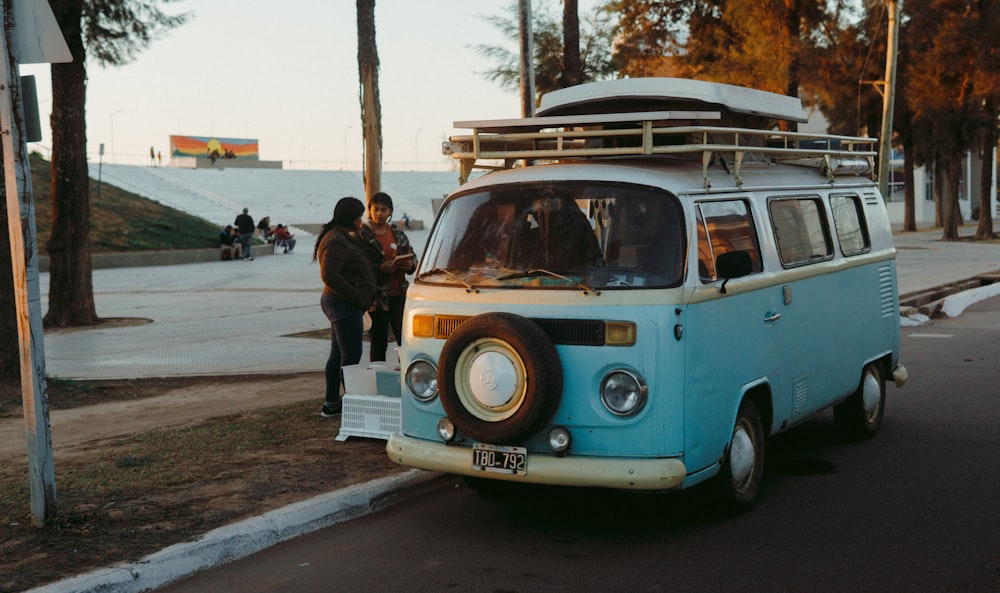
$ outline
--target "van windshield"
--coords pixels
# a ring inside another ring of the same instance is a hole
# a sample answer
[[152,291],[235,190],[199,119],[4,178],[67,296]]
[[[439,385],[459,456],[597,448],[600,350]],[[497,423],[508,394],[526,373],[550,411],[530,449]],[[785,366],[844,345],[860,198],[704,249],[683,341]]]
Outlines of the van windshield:
[[678,286],[683,281],[686,244],[682,211],[678,199],[666,192],[624,183],[562,182],[502,185],[452,197],[445,203],[436,222],[416,276],[417,281],[470,287],[530,287],[577,289],[583,286],[597,289],[658,288]]

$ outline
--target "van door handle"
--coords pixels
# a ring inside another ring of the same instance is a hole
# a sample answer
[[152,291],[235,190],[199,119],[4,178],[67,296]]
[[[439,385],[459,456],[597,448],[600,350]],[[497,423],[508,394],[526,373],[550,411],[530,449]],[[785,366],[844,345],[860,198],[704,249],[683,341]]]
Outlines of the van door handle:
[[769,313],[769,315],[764,318],[765,323],[773,323],[781,319],[782,315],[779,313]]

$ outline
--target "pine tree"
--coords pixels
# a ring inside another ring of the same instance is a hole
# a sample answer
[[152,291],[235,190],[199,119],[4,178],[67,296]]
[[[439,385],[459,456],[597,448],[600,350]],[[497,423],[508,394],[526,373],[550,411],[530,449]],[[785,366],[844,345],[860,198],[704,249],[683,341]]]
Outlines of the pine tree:
[[[611,31],[600,10],[584,19],[581,27],[579,15],[569,4],[576,4],[571,0],[567,0],[561,21],[551,13],[551,5],[544,3],[534,3],[532,11],[532,23],[534,46],[534,66],[536,99],[548,92],[576,84],[609,78],[615,70],[611,62]],[[503,88],[515,90],[519,88],[519,56],[505,47],[493,45],[477,45],[474,49],[482,55],[493,60],[498,66],[481,74],[488,80],[496,82]],[[504,36],[516,44],[518,38],[517,11],[516,4],[510,6],[505,14],[488,16],[484,19],[501,31]],[[567,44],[573,44],[572,17],[576,16],[578,56],[573,56],[572,47],[567,51]],[[575,60],[578,60],[580,71],[576,72]]]

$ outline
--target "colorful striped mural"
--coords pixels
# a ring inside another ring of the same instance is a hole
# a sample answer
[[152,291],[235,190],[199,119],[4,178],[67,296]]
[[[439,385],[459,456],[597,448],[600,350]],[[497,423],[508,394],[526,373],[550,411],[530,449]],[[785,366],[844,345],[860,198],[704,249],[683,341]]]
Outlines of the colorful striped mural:
[[258,139],[245,139],[172,135],[170,135],[170,154],[174,157],[209,157],[214,153],[216,158],[232,158],[250,160],[259,160]]

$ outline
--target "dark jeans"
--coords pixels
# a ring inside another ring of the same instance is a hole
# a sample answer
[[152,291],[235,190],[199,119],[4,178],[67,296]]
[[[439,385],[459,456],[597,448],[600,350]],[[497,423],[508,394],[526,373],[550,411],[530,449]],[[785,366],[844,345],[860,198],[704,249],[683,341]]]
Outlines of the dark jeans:
[[342,366],[357,364],[362,357],[363,325],[363,311],[333,296],[324,294],[321,298],[321,307],[331,324],[331,352],[325,367],[326,385],[325,402],[333,404],[339,403],[342,377]]
[[243,257],[246,258],[251,256],[251,249],[253,236],[253,232],[249,233],[240,233],[240,242],[243,247]]
[[372,323],[369,333],[371,342],[370,349],[370,361],[385,361],[388,342],[388,331],[391,326],[397,346],[401,344],[403,312],[405,296],[390,297],[390,307],[389,311],[375,310],[370,312]]

